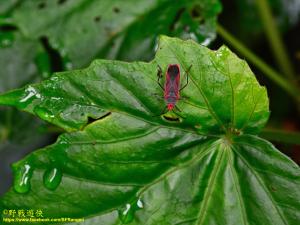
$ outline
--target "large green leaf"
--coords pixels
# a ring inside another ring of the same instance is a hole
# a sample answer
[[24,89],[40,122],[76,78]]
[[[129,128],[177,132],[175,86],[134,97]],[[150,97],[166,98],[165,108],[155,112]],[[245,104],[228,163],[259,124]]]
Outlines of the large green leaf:
[[[205,134],[223,134],[227,132],[239,133],[243,132],[250,133],[256,133],[265,123],[269,116],[268,101],[265,88],[259,86],[246,62],[239,59],[226,47],[221,47],[216,53],[204,47],[200,47],[193,41],[182,42],[176,39],[162,38],[155,60],[149,63],[138,62],[130,63],[101,60],[95,61],[88,69],[55,74],[48,80],[39,84],[30,86],[4,94],[0,98],[0,103],[15,106],[21,109],[34,114],[47,121],[69,130],[80,129],[87,123],[89,117],[96,119],[112,111],[121,111],[165,125],[170,123],[165,121],[160,117],[156,117],[165,107],[163,102],[159,97],[164,95],[156,82],[158,65],[166,69],[167,65],[173,63],[180,63],[182,70],[182,75],[191,66],[189,73],[190,84],[181,93],[183,97],[188,99],[179,102],[177,106],[183,110],[181,114],[185,119],[179,123],[174,123],[177,127],[193,129]],[[183,77],[182,82],[186,82]]]
[[[183,41],[162,36],[155,60],[149,63],[128,63],[100,60],[94,62],[88,69],[55,74],[49,80],[1,95],[0,103],[18,107],[73,132],[61,135],[55,144],[35,152],[13,166],[15,177],[14,188],[1,198],[0,205],[3,209],[42,209],[45,217],[86,217],[86,222],[77,224],[148,224],[297,224],[300,220],[300,171],[297,165],[283,155],[268,142],[255,136],[268,118],[268,101],[265,89],[259,86],[253,74],[246,63],[238,58],[227,48],[223,47],[216,51],[212,51],[191,41]],[[192,65],[189,75],[189,84],[181,93],[186,98],[177,104],[183,112],[178,112],[182,118],[173,113],[165,115],[174,119],[171,121],[158,116],[164,106],[163,100],[157,99],[155,93],[162,94],[156,81],[158,63],[165,70],[169,63],[179,63],[183,71]],[[88,116],[97,120],[87,125]]]
[[166,34],[179,36],[187,38],[193,38],[208,45],[215,36],[216,17],[222,8],[218,0],[195,0],[189,1],[179,0],[175,2],[168,0],[157,0],[153,1],[143,0],[138,1],[134,0],[120,0],[108,1],[104,0],[96,1],[85,0],[57,1],[50,0],[46,1],[40,1],[28,0],[19,4],[12,13],[12,20],[26,36],[35,39],[42,37],[47,37],[52,47],[58,50],[66,63],[77,68],[90,63],[95,57],[110,58],[135,59],[151,59],[156,39],[158,34]]
[[[247,135],[233,138],[230,143],[228,139],[198,136],[192,132],[158,126],[127,115],[115,113],[90,125],[83,131],[61,136],[57,143],[33,154],[14,166],[16,189],[20,192],[26,191],[29,184],[18,185],[32,173],[31,190],[28,194],[17,194],[11,190],[1,201],[7,209],[43,209],[45,218],[50,217],[89,217],[87,221],[92,220],[91,224],[119,224],[119,215],[123,222],[133,220],[132,224],[210,224],[296,224],[299,219],[299,168],[281,154],[269,143],[254,136]],[[24,171],[27,165],[32,167],[24,177]],[[60,186],[54,191],[61,178],[61,171],[63,176]]]

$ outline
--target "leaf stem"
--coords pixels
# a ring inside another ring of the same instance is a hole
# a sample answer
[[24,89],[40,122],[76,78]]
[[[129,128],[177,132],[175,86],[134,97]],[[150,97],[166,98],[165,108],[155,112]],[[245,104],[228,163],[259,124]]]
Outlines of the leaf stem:
[[300,145],[300,133],[296,132],[293,132],[276,129],[267,128],[263,130],[259,136],[268,140],[272,141],[276,141],[289,144],[295,144]]
[[279,32],[273,17],[272,14],[269,4],[267,0],[256,0],[256,3],[260,16],[262,22],[264,27],[265,33],[268,39],[271,49],[273,52],[275,59],[279,65],[283,74],[287,76],[287,78],[294,82],[295,79],[294,70],[292,65],[289,59],[287,52],[283,43]]
[[254,65],[260,70],[275,83],[288,93],[291,96],[299,102],[300,100],[300,92],[294,84],[285,79],[277,72],[269,66],[249,49],[238,40],[234,37],[224,28],[219,24],[217,26],[217,31],[220,36],[231,45],[242,55],[250,62]]

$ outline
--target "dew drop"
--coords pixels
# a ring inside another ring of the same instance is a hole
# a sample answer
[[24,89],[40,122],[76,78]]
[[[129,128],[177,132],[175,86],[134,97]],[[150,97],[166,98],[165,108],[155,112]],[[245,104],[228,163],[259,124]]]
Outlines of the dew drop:
[[47,121],[51,121],[55,118],[55,114],[54,116],[53,113],[49,111],[45,108],[37,106],[34,110],[34,113],[40,117],[41,118]]
[[14,188],[16,192],[23,194],[29,192],[30,188],[31,188],[30,181],[32,174],[32,169],[30,165],[29,164],[25,164],[22,168],[18,169],[18,170],[15,176],[14,181]]
[[140,200],[142,199],[138,199],[137,203],[137,207],[140,209],[144,208],[144,205],[142,201]]
[[44,174],[43,181],[46,188],[50,190],[55,190],[59,185],[61,181],[62,177],[62,173],[56,168],[51,168],[53,169],[46,170]]
[[19,102],[21,103],[25,103],[30,100],[32,99],[30,98],[36,97],[34,98],[40,99],[41,97],[41,96],[34,87],[30,86],[28,86],[25,91],[26,93],[26,97],[25,95],[22,99],[21,98]]
[[134,219],[135,212],[140,209],[144,208],[144,206],[143,202],[139,199],[130,204],[128,203],[122,208],[118,211],[119,217],[123,224],[127,224],[133,221]]
[[208,37],[200,43],[201,45],[208,46],[213,40],[213,38],[212,37]]
[[119,210],[119,217],[122,222],[122,223],[126,224],[131,222],[132,220],[133,222],[134,215],[131,204],[126,204],[125,209],[123,209]]

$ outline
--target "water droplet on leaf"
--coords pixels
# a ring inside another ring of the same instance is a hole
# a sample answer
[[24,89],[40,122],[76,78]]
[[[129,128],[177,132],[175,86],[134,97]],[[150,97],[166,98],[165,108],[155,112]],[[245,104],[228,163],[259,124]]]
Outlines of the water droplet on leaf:
[[32,174],[32,169],[30,165],[29,164],[25,164],[23,167],[19,168],[17,168],[18,170],[16,174],[15,173],[14,184],[14,188],[16,192],[21,193],[23,194],[28,192],[29,191],[31,187],[30,185],[30,181]]
[[55,190],[59,185],[61,181],[62,177],[62,173],[56,168],[51,168],[53,169],[46,170],[44,174],[43,180],[45,187],[49,189],[50,190]]
[[125,209],[119,210],[119,217],[122,222],[122,223],[126,224],[131,222],[133,220],[134,216],[133,210],[130,208],[132,208],[131,204],[126,204]]
[[40,117],[41,118],[47,121],[51,121],[55,118],[55,114],[54,116],[53,113],[44,108],[38,106],[34,109],[34,113]]
[[213,40],[213,38],[212,37],[208,37],[200,43],[202,44],[200,45],[208,46]]
[[121,220],[123,224],[127,224],[133,221],[135,213],[138,210],[144,208],[144,206],[143,202],[139,199],[130,204],[128,202],[123,208],[118,211],[119,215],[119,219]]
[[142,209],[143,207],[144,209],[144,205],[142,201],[140,200],[142,199],[138,199],[137,204],[138,208]]
[[26,94],[22,99],[21,98],[19,102],[22,104],[22,103],[26,105],[26,103],[27,105],[29,101],[30,102],[34,99],[40,99],[41,97],[41,96],[35,88],[31,86],[28,86],[25,91],[26,93]]

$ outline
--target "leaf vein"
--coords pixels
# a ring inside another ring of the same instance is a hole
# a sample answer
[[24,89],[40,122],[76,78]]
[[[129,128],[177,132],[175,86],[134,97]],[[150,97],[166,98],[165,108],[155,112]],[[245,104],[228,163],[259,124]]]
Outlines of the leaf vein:
[[223,158],[224,152],[225,151],[221,151],[221,153],[218,152],[218,156],[220,154],[219,158],[214,164],[208,183],[208,185],[204,193],[204,201],[201,205],[200,210],[199,208],[199,213],[197,217],[198,218],[197,225],[198,225],[202,224],[204,220],[204,216],[206,213],[208,205],[209,200],[211,196],[216,178],[217,174],[219,171],[221,162]]
[[277,206],[275,203],[275,201],[271,195],[270,194],[267,188],[255,170],[250,166],[246,160],[237,150],[233,148],[233,149],[236,153],[241,159],[244,163],[249,169],[255,177],[258,182],[262,188],[265,192],[269,199],[272,203],[271,205],[272,205],[275,210],[278,214],[284,224],[288,225],[288,223],[285,218],[281,211]]

